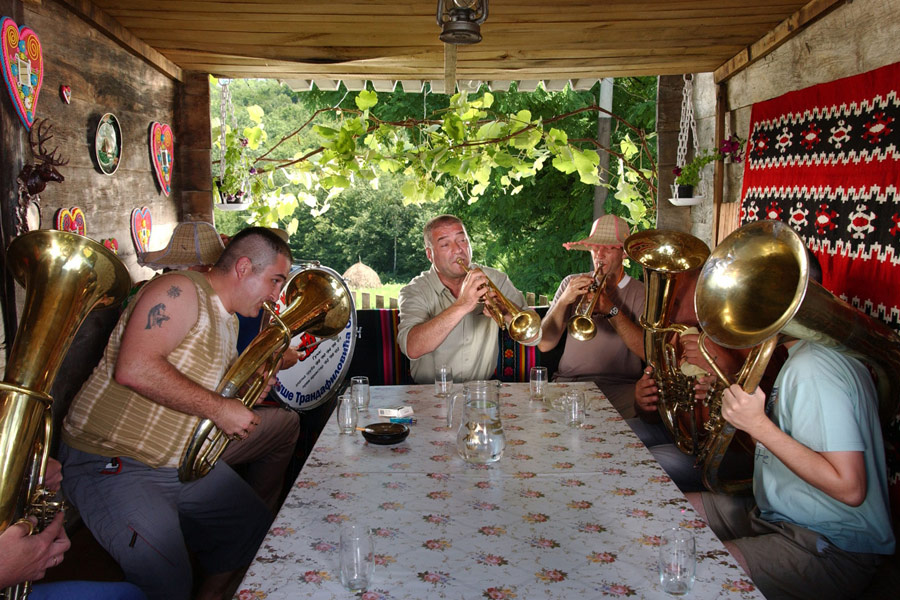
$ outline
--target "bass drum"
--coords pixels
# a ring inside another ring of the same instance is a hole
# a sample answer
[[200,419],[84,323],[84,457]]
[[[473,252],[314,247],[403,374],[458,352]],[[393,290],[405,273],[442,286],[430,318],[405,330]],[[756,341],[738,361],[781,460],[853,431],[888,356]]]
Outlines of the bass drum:
[[[306,411],[320,406],[336,395],[349,369],[355,348],[357,336],[357,317],[353,297],[341,276],[333,270],[314,261],[306,261],[294,265],[292,274],[306,269],[315,268],[326,271],[335,276],[347,292],[351,306],[350,317],[346,326],[340,334],[330,338],[319,338],[302,332],[293,338],[291,347],[300,349],[300,360],[291,368],[279,371],[277,375],[277,383],[272,389],[288,407],[298,411]],[[278,309],[283,310],[284,306],[280,300]]]

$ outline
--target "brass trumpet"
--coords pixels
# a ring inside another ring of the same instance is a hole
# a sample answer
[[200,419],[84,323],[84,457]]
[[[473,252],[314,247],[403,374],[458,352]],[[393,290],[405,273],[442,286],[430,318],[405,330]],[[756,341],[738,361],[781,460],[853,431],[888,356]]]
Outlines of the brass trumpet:
[[[597,278],[603,265],[602,263],[597,266],[592,276],[593,280],[589,287],[587,292],[580,296],[572,315],[567,324],[568,333],[575,339],[581,341],[588,341],[596,335],[596,325],[591,316],[597,300],[609,274],[604,273],[598,283]],[[587,296],[591,296],[589,301]]]
[[[529,308],[523,309],[517,306],[505,297],[488,277],[487,284],[490,292],[494,293],[500,306],[495,303],[491,296],[485,295],[484,302],[495,321],[501,329],[507,329],[510,336],[513,340],[519,343],[532,339],[539,334],[541,323],[540,317],[534,310]],[[468,274],[471,270],[460,257],[459,257],[456,261]],[[507,327],[503,315],[503,307],[511,316],[511,321]]]

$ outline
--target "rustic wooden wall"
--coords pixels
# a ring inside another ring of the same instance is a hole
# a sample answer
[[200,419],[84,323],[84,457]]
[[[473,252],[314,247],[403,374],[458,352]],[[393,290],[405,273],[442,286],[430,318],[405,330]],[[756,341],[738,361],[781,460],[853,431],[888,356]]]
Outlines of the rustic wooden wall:
[[[726,81],[728,105],[732,108],[726,117],[726,131],[736,131],[745,139],[748,133],[751,108],[754,103],[780,96],[788,92],[864,72],[900,61],[900,46],[896,43],[900,35],[900,3],[895,0],[856,0],[841,5],[806,28],[766,57]],[[711,147],[714,139],[715,123],[715,85],[711,73],[697,75],[695,86],[695,109],[701,146]],[[694,234],[710,242],[712,231],[705,218],[712,213],[712,198],[708,197],[702,205],[693,208]],[[743,171],[741,164],[726,169],[724,202],[739,202]],[[737,225],[735,207],[724,207],[732,216],[732,228]]]

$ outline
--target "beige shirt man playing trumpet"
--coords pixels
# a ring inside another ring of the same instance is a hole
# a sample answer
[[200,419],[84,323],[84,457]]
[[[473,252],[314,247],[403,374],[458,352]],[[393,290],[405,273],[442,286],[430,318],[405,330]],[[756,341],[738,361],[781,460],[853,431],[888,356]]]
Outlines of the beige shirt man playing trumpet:
[[[466,229],[460,219],[452,215],[441,215],[430,220],[424,228],[425,252],[433,267],[415,278],[400,291],[398,341],[400,348],[411,361],[411,374],[416,383],[433,383],[436,368],[444,364],[450,366],[455,380],[489,379],[496,369],[499,347],[497,326],[484,304],[486,296],[491,295],[489,281],[507,298],[518,306],[524,305],[524,297],[502,272],[471,263],[471,245]],[[527,345],[535,345],[541,340],[539,331],[535,338],[522,341]],[[508,323],[511,315],[505,314],[504,319]]]

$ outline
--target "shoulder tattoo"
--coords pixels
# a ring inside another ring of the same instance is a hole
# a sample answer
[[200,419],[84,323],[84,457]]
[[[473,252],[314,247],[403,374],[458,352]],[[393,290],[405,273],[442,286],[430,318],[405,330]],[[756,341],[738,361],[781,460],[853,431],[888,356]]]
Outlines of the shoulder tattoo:
[[152,307],[148,312],[148,317],[146,329],[151,329],[154,327],[162,327],[163,322],[169,320],[169,316],[165,314],[165,304],[160,303]]
[[168,297],[176,298],[180,296],[181,295],[181,291],[179,287],[174,285],[170,287],[170,288],[167,292]]

